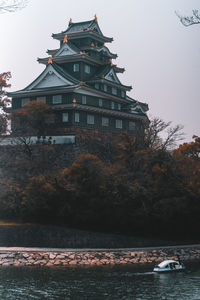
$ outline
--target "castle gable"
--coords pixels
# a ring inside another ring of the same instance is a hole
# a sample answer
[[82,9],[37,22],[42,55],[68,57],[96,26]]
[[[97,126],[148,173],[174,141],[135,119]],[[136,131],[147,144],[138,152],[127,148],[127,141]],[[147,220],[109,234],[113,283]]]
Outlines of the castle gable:
[[56,52],[55,57],[64,56],[77,54],[77,52],[72,49],[67,43],[63,43],[62,47],[61,47],[57,53]]
[[113,82],[119,84],[121,84],[118,78],[113,69],[111,69],[105,77],[105,79]]
[[74,85],[74,83],[69,80],[65,78],[56,71],[51,64],[49,64],[42,74],[30,85],[27,88],[27,90],[29,90],[43,88],[54,87],[70,85]]

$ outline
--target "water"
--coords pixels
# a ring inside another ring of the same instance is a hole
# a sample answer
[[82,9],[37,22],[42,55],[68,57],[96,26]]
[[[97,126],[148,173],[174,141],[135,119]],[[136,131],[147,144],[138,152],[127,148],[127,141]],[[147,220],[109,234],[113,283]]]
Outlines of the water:
[[151,272],[151,267],[129,267],[125,266],[117,267],[88,267],[60,268],[39,268],[25,267],[21,268],[5,267],[0,267],[0,299],[19,300],[44,299],[59,299],[92,300],[105,299],[120,300],[124,299],[139,300],[200,300],[200,265],[188,266],[186,271],[181,273],[159,274],[155,274]]

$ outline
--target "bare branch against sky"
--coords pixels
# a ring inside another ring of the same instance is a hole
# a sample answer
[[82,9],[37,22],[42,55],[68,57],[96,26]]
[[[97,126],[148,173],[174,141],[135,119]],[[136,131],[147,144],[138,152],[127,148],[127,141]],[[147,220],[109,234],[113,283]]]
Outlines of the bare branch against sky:
[[181,22],[184,26],[189,26],[197,24],[200,24],[200,15],[199,11],[195,9],[196,10],[192,10],[192,15],[190,16],[182,16],[177,12],[175,12],[176,14],[179,18]]
[[27,5],[28,1],[29,0],[0,0],[0,13],[13,12],[17,11],[18,10],[22,9]]

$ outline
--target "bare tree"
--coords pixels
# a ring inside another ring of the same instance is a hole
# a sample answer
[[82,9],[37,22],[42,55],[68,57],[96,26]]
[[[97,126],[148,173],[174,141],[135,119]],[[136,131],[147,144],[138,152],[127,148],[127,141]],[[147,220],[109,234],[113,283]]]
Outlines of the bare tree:
[[171,126],[171,122],[166,122],[161,119],[157,117],[155,117],[150,120],[150,124],[148,129],[146,130],[145,139],[145,143],[147,147],[157,150],[169,150],[173,148],[178,142],[184,138],[184,133],[182,132],[183,128],[183,126],[178,124],[179,125]]
[[182,16],[177,12],[175,12],[176,14],[179,18],[181,22],[184,26],[189,26],[197,24],[200,24],[200,14],[198,10],[192,10],[192,15],[190,16]]
[[0,13],[13,12],[14,12],[18,10],[23,9],[27,4],[28,0],[0,0]]

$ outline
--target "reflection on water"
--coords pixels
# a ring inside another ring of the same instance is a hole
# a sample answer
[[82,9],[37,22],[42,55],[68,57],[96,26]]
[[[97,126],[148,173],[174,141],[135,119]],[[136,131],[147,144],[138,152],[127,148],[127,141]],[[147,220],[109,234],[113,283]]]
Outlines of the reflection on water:
[[155,274],[151,272],[151,267],[142,267],[138,268],[132,266],[104,267],[98,267],[50,268],[39,268],[25,267],[21,268],[5,267],[0,267],[0,300],[9,299],[10,300],[49,299],[78,299],[82,300],[111,299],[152,300],[200,300],[200,265],[188,266],[186,271],[181,273]]

